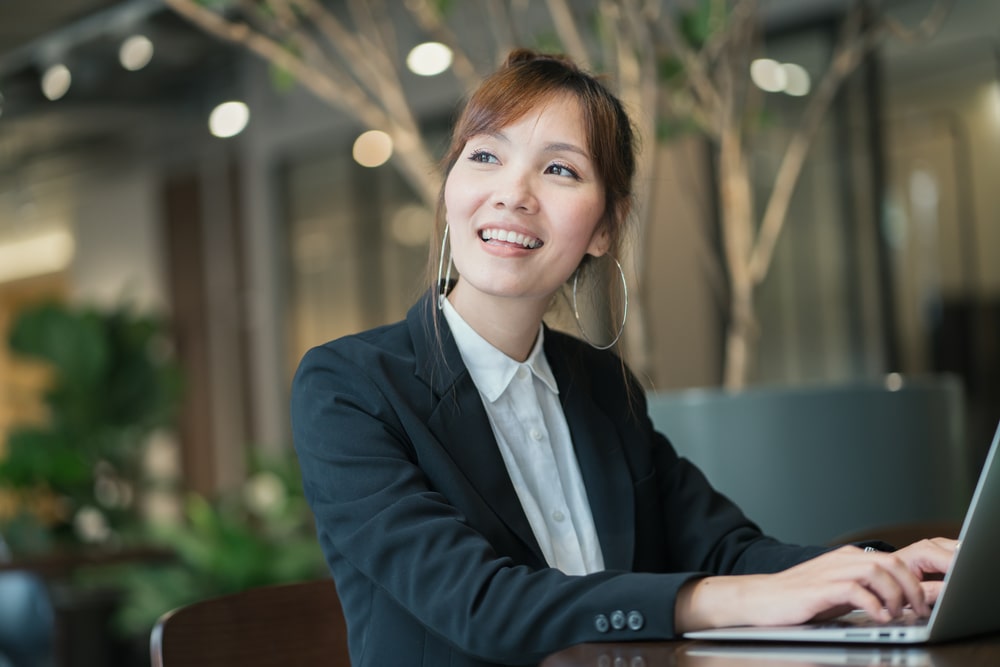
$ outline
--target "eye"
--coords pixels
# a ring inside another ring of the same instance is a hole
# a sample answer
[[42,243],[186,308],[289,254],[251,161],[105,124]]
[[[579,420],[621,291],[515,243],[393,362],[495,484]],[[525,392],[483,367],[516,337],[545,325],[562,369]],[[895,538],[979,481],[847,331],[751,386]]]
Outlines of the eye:
[[579,180],[579,176],[576,171],[562,164],[554,163],[545,168],[545,174],[553,174],[559,176],[568,177]]
[[485,150],[477,149],[472,152],[469,156],[470,161],[488,164],[498,163],[498,158],[493,154]]

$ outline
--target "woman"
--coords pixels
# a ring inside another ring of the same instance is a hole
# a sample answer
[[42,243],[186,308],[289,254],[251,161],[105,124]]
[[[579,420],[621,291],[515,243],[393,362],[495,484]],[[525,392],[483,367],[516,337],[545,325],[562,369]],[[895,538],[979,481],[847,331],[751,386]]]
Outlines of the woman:
[[880,616],[899,615],[905,604],[926,615],[938,589],[922,575],[944,571],[955,547],[949,540],[924,541],[890,555],[848,546],[835,550],[785,545],[763,535],[650,425],[641,389],[614,354],[545,327],[541,320],[557,294],[570,282],[576,298],[578,269],[594,263],[615,266],[630,203],[634,161],[633,130],[619,102],[598,81],[562,58],[519,50],[473,94],[454,130],[439,209],[445,225],[436,287],[411,309],[405,321],[331,342],[306,353],[292,387],[292,422],[305,488],[348,623],[353,665],[475,666],[536,664],[544,655],[582,641],[668,639],[688,630],[722,625],[796,623],[858,607]]

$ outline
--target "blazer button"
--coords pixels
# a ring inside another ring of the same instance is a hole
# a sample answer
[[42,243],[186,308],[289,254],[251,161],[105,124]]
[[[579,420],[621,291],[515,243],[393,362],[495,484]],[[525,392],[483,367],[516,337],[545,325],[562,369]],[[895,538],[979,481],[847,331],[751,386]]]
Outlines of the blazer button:
[[607,616],[603,614],[598,614],[594,619],[594,625],[596,630],[601,633],[607,633],[610,627],[610,624]]
[[624,612],[620,610],[612,611],[610,618],[611,627],[616,630],[622,630],[626,624],[626,617]]
[[634,631],[640,630],[644,625],[644,616],[640,612],[632,610],[628,613],[627,620],[627,624],[630,629]]

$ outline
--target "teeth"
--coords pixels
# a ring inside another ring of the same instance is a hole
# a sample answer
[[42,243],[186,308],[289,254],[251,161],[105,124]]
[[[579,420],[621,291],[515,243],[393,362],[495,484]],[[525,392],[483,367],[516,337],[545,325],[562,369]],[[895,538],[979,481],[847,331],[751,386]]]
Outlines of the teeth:
[[502,229],[483,229],[480,234],[482,240],[487,241],[492,239],[495,240],[520,245],[528,249],[534,249],[539,247],[543,244],[539,239],[515,232]]

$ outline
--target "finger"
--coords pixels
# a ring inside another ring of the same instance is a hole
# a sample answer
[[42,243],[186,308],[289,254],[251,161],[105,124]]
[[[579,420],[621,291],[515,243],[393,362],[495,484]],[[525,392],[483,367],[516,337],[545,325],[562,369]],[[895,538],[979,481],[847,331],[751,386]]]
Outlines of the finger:
[[[885,566],[901,588],[903,596],[916,613],[924,616],[929,615],[930,611],[923,586],[918,573],[913,572],[904,561],[891,554],[887,554],[885,560]],[[901,608],[896,615],[901,614]]]
[[844,601],[856,609],[860,609],[877,621],[886,622],[890,621],[893,617],[889,610],[885,607],[882,598],[877,595],[865,586],[857,582],[852,582],[849,586],[846,592]]
[[938,599],[943,586],[943,581],[926,581],[920,583],[923,590],[925,599],[929,605],[933,605]]
[[[893,618],[901,615],[905,604],[913,590],[908,590],[904,578],[912,579],[918,589],[919,583],[904,566],[905,577],[900,577],[899,571],[894,571],[893,563],[889,561],[883,563],[873,558],[864,563],[862,569],[856,576],[856,581],[880,600],[881,604]],[[923,599],[923,593],[921,589],[918,594]]]
[[959,547],[959,541],[956,539],[937,537],[929,540],[936,545],[949,551],[954,552]]
[[903,612],[903,608],[907,605],[911,606],[917,614],[927,615],[930,611],[920,579],[910,570],[904,562],[893,554],[869,554],[864,562],[862,571],[856,575],[859,581],[880,598],[893,617],[899,617]]
[[906,562],[909,568],[919,576],[931,573],[941,574],[947,571],[959,547],[958,541],[944,538],[935,538],[931,540],[922,540],[894,553],[897,557]]

